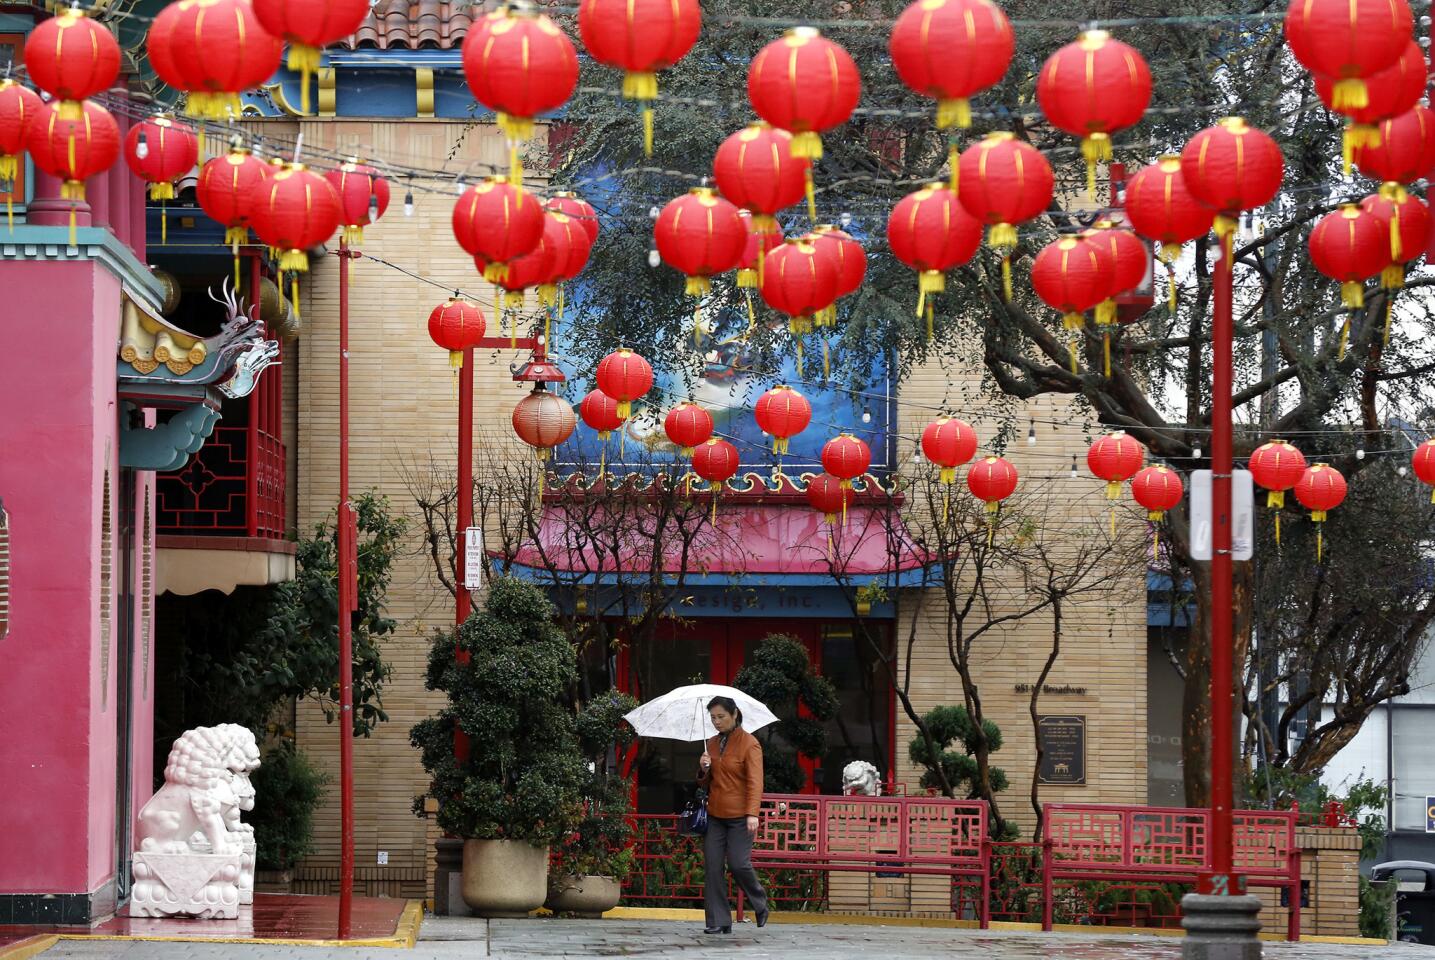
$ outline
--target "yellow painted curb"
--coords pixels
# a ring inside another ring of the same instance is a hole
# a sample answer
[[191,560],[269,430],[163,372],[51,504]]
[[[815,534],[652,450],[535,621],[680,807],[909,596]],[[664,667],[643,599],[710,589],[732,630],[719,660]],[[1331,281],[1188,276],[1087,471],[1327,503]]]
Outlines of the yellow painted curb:
[[47,950],[57,943],[60,937],[53,935],[31,937],[17,942],[6,947],[0,947],[0,960],[29,960]]

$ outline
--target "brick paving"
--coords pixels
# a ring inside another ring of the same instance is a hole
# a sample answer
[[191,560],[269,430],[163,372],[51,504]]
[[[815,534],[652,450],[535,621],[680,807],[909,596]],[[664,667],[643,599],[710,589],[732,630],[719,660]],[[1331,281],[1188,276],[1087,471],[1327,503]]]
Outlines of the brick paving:
[[[492,921],[430,917],[425,919],[414,955],[442,960],[556,958],[652,957],[691,960],[780,957],[784,960],[838,960],[968,958],[979,960],[1178,960],[1181,946],[1179,938],[1096,935],[1014,933],[872,925],[814,925],[774,923],[759,931],[750,924],[738,925],[730,937],[708,937],[692,922],[611,920],[599,921],[541,919]],[[387,949],[221,944],[101,941],[62,941],[41,955],[46,960],[289,960],[396,960],[395,951]],[[1435,947],[1409,945],[1367,946],[1271,943],[1265,944],[1265,957],[1281,960],[1435,960]]]

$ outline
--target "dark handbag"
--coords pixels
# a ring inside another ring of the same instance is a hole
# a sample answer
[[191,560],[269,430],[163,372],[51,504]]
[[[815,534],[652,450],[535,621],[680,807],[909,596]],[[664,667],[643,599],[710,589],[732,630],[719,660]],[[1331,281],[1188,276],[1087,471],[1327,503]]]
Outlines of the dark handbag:
[[705,835],[708,829],[708,813],[705,793],[699,789],[696,799],[687,802],[678,817],[677,832],[682,835],[697,836]]

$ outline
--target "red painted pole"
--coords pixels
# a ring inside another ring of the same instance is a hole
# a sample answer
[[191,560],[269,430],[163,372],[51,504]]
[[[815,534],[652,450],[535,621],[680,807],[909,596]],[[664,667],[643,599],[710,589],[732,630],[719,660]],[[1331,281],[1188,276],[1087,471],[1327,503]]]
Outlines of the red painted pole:
[[340,389],[339,408],[339,502],[337,515],[338,545],[337,555],[340,713],[341,863],[338,939],[350,938],[354,871],[353,724],[352,652],[352,613],[357,584],[351,564],[354,530],[349,499],[349,285],[350,259],[355,255],[342,238],[340,244],[339,339]]
[[1232,532],[1232,483],[1233,461],[1232,434],[1232,249],[1233,231],[1220,240],[1220,251],[1213,279],[1213,341],[1212,472],[1212,539],[1210,627],[1211,647],[1210,789],[1213,881],[1209,893],[1237,895],[1244,892],[1232,874],[1233,743]]
[[[474,361],[474,349],[464,350],[462,367],[459,373],[457,477],[457,511],[455,624],[460,627],[469,617],[471,610],[471,596],[467,588],[466,551],[467,532],[473,523],[472,474]],[[461,762],[468,760],[469,750],[468,738],[460,731],[455,730],[454,739],[455,756]],[[460,651],[456,655],[460,663],[467,662],[467,654]]]

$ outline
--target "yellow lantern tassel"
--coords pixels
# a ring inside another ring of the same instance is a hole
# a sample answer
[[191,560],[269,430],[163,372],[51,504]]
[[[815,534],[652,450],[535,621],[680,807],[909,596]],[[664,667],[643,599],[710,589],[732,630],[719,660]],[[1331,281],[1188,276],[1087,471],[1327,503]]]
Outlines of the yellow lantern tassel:
[[945,526],[949,519],[950,497],[950,489],[944,487],[943,508],[942,522]]
[[1362,308],[1364,304],[1363,294],[1364,290],[1363,283],[1356,281],[1348,281],[1341,284],[1342,305],[1351,310]]
[[952,127],[963,128],[969,128],[972,123],[972,116],[969,99],[963,98],[952,98],[938,100],[936,123],[938,129],[947,129]]
[[750,289],[745,289],[744,292],[746,302],[747,312],[749,323],[748,327],[749,331],[755,328],[755,314],[752,297]]
[[814,132],[808,131],[799,133],[793,136],[791,144],[791,154],[798,159],[820,160],[823,155],[823,147],[820,135]]
[[930,343],[934,340],[934,306],[929,300],[926,305],[927,337],[927,342]]
[[829,341],[824,337],[822,341],[823,365],[823,381],[830,380],[830,360]]
[[949,144],[948,161],[950,169],[949,184],[949,189],[954,193],[958,192],[960,178],[959,167],[960,157],[959,144],[953,139]]
[[1109,530],[1110,536],[1114,539],[1116,535],[1116,513],[1114,503],[1110,506],[1109,519]]
[[1103,345],[1104,375],[1106,379],[1111,379],[1111,343],[1109,331],[1103,331]]
[[713,492],[711,512],[711,523],[715,528],[717,521],[718,498],[719,492],[719,484],[713,483]]
[[1393,306],[1393,296],[1388,296],[1386,300],[1383,332],[1382,341],[1382,346],[1388,347],[1389,343]]
[[294,310],[296,320],[302,319],[301,314],[299,277],[297,272],[291,273],[291,289],[292,303]]
[[1365,109],[1368,105],[1368,92],[1364,81],[1359,78],[1347,78],[1338,81],[1334,84],[1332,92],[1332,109],[1338,112],[1347,113]]
[[1065,313],[1063,317],[1063,327],[1069,332],[1068,345],[1070,369],[1073,374],[1078,373],[1078,358],[1077,354],[1080,331],[1084,329],[1084,316],[1079,313]]
[[1275,542],[1279,550],[1281,544],[1281,519],[1279,510],[1276,510],[1274,517],[1274,534]]
[[796,360],[798,376],[800,380],[805,376],[804,371],[804,351],[802,338],[798,338],[796,342]]
[[644,142],[644,153],[645,157],[651,157],[653,154],[654,134],[654,112],[651,106],[645,106],[642,111]]
[[1317,527],[1317,560],[1318,564],[1322,562],[1323,558],[1323,529],[1319,524]]
[[1177,284],[1173,262],[1167,261],[1166,266],[1168,277],[1168,310],[1171,315],[1175,316],[1178,304],[1178,295]]
[[600,470],[598,475],[598,479],[600,482],[604,479],[606,472],[606,443],[603,443],[600,449]]
[[77,238],[77,212],[76,207],[72,205],[69,212],[69,218],[68,222],[69,230],[69,239],[68,237],[69,246],[74,247],[78,247]]
[[809,164],[804,171],[805,194],[808,208],[809,216],[814,225],[817,223],[817,214],[815,194],[815,186],[813,178],[811,165]]
[[161,211],[161,220],[162,224],[161,241],[161,246],[167,246],[167,204],[162,200],[160,201]]
[[1351,323],[1349,313],[1346,318],[1341,328],[1340,338],[1338,350],[1338,360],[1343,360],[1346,353]]

